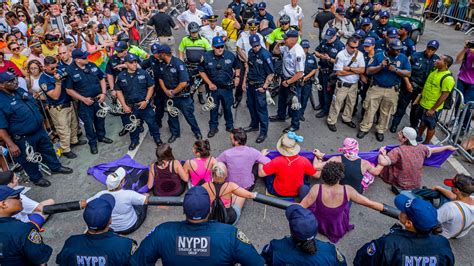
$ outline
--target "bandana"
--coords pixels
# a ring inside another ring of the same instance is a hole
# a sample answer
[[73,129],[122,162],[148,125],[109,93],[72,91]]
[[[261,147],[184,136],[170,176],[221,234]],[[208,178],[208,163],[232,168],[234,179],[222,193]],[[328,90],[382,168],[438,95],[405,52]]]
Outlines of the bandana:
[[359,148],[358,141],[352,138],[345,138],[344,143],[343,141],[343,146],[339,148],[339,152],[342,152],[345,157],[349,159],[355,159],[359,158],[358,154],[359,152]]

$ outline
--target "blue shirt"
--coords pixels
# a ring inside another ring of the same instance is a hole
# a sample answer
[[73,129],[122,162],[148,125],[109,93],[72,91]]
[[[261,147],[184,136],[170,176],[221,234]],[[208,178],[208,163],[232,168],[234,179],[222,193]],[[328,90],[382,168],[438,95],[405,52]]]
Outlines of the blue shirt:
[[100,234],[85,234],[72,236],[67,239],[62,249],[56,258],[56,264],[63,265],[129,265],[129,261],[137,247],[137,243],[133,240],[125,237],[120,236],[112,232],[107,232]]
[[249,81],[259,82],[263,82],[266,80],[267,76],[274,73],[274,69],[272,61],[272,56],[265,48],[261,47],[259,51],[256,53],[251,49],[249,50],[248,55],[248,68],[249,66],[247,77]]
[[422,88],[429,74],[433,69],[434,62],[439,59],[439,56],[435,54],[430,58],[427,57],[424,51],[419,52],[415,52],[410,59],[412,68],[412,72],[409,80],[415,83]]
[[214,15],[212,7],[207,3],[203,3],[205,4],[202,4],[200,8],[199,7],[200,11],[204,12],[206,16],[210,16]]
[[108,62],[107,63],[105,71],[105,74],[112,75],[115,79],[121,71],[120,69],[116,68],[116,66],[125,63],[124,58],[121,58],[116,55],[118,54],[115,54],[110,57]]
[[[317,69],[317,61],[316,57],[312,54],[308,53],[306,53],[305,67],[304,74],[305,76],[312,71],[312,70]],[[314,79],[314,76],[313,77]]]
[[163,63],[160,67],[160,71],[161,75],[160,80],[164,80],[163,81],[165,85],[168,90],[172,90],[176,88],[180,82],[189,82],[189,75],[186,67],[183,61],[173,55],[169,64]]
[[134,73],[130,73],[126,70],[123,70],[117,77],[116,85],[115,90],[122,91],[124,97],[127,104],[133,104],[138,103],[145,100],[148,90],[148,88],[154,86],[154,82],[152,78],[146,70],[141,69],[137,69]]
[[[330,57],[334,59],[336,58],[338,52],[344,49],[345,45],[337,38],[333,43],[329,44],[326,40],[322,40],[322,41],[315,50],[319,53],[322,54],[326,54]],[[333,64],[327,60],[320,59],[318,63],[321,68],[324,69],[330,69],[332,70],[334,66],[334,64]]]
[[409,37],[408,37],[401,41],[403,46],[402,50],[402,54],[403,53],[408,57],[412,56],[413,53],[416,52],[415,42]]
[[31,135],[43,129],[43,118],[40,109],[35,100],[27,91],[19,87],[12,96],[3,91],[0,91],[0,128],[5,129],[12,135],[18,135],[22,136]]
[[274,22],[273,14],[272,16],[267,10],[264,16],[261,16],[257,9],[257,14],[253,18],[260,22],[261,21],[264,19],[268,20],[269,22],[268,26],[272,29],[276,29],[277,28],[275,23]]
[[65,86],[61,85],[61,92],[59,97],[56,101],[47,95],[47,92],[55,89],[55,87],[56,79],[51,75],[45,72],[43,72],[40,77],[39,81],[39,85],[42,90],[45,94],[47,99],[48,104],[53,105],[59,105],[66,104],[70,102],[71,102],[71,98],[67,93],[65,89]]
[[240,67],[238,62],[234,54],[229,51],[225,50],[221,56],[216,56],[214,51],[209,51],[204,54],[203,59],[198,68],[199,72],[205,72],[210,80],[219,88],[228,88],[232,87],[232,81],[234,74],[234,69],[239,69]]
[[65,81],[65,85],[67,89],[71,89],[75,91],[84,97],[95,97],[102,92],[100,85],[100,80],[104,79],[104,74],[95,64],[91,63],[87,64],[84,69],[79,68],[75,62],[70,65],[67,68],[68,75]]
[[140,246],[132,257],[131,262],[132,265],[154,265],[158,259],[161,259],[163,265],[192,265],[196,266],[205,265],[232,265],[236,264],[258,266],[264,264],[264,260],[257,252],[245,234],[233,226],[212,221],[194,224],[184,221],[180,222],[169,222],[163,223],[158,226],[141,242]]
[[[401,53],[395,57],[391,57],[384,52],[380,52],[375,54],[373,62],[368,67],[372,67],[380,65],[385,58],[389,58],[391,64],[398,68],[398,69],[411,71],[411,66],[409,62],[407,57]],[[383,87],[390,87],[395,86],[400,84],[402,78],[394,72],[388,70],[388,66],[372,76],[374,81],[376,85]]]
[[155,84],[155,91],[157,90],[161,90],[159,87],[159,80],[161,76],[160,67],[160,66],[164,65],[164,63],[160,61],[153,56],[148,57],[150,58],[144,60],[140,63],[140,67],[145,70],[154,78]]
[[381,25],[378,21],[373,23],[373,28],[378,36],[382,39],[384,38],[384,33],[385,35],[389,27],[389,23]]
[[380,39],[376,41],[375,48],[375,52],[377,53],[381,52],[385,52],[387,49],[387,43],[386,39]]
[[36,226],[31,223],[25,223],[11,217],[2,217],[0,220],[0,265],[16,266],[29,265],[37,265],[47,263],[52,253],[52,248],[44,243],[42,237],[38,231]]

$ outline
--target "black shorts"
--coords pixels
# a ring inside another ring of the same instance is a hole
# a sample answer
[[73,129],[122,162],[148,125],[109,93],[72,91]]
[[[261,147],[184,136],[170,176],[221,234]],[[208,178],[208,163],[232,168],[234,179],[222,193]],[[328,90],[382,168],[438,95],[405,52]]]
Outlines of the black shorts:
[[421,119],[421,123],[427,127],[428,129],[432,130],[436,128],[436,126],[438,119],[439,114],[438,111],[435,112],[433,116],[428,116],[427,117],[426,112],[429,111],[423,108],[423,113]]

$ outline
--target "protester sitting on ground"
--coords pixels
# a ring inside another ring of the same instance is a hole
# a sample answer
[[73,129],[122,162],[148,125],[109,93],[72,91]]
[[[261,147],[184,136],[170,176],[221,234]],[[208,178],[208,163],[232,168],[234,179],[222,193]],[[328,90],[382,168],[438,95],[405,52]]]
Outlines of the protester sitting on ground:
[[448,198],[453,201],[443,204],[438,210],[438,220],[443,230],[442,235],[449,239],[452,238],[458,238],[466,236],[474,223],[474,199],[473,195],[474,191],[474,179],[470,176],[462,174],[457,174],[451,179],[445,179],[444,184],[451,188],[451,191],[448,190],[439,186],[435,186],[431,189],[438,191]]
[[418,144],[416,140],[417,134],[416,130],[410,127],[406,127],[398,133],[398,139],[401,145],[387,153],[384,146],[379,149],[380,153],[378,157],[378,163],[384,167],[380,175],[383,181],[391,185],[394,192],[399,190],[398,188],[409,190],[421,187],[422,183],[423,168],[424,160],[432,155],[430,154],[449,150],[453,151],[457,149],[451,145],[431,148],[422,144]]
[[[217,194],[224,206],[227,214],[225,223],[235,225],[239,221],[242,208],[246,199],[252,199],[256,197],[256,192],[249,192],[235,183],[227,181],[227,169],[224,163],[220,162],[217,162],[212,169],[212,182],[208,182],[202,185],[208,192],[211,202],[216,201]],[[220,204],[210,204],[214,208],[211,212],[211,217],[217,211],[215,206]]]
[[196,140],[192,148],[195,158],[186,161],[183,166],[184,170],[189,176],[192,186],[201,185],[207,182],[211,182],[211,173],[213,167],[217,161],[214,157],[210,155],[210,144],[208,140]]
[[[315,166],[316,161],[314,161],[312,165],[308,159],[298,154],[302,148],[297,144],[302,142],[304,138],[291,131],[290,132],[283,134],[277,142],[276,148],[280,155],[264,165],[259,164],[258,173],[260,177],[276,174],[273,180],[268,176],[266,182],[268,192],[273,195],[283,197],[298,197],[301,199],[305,197],[309,190],[309,186],[304,183],[305,175],[316,177],[317,173]],[[267,155],[268,151],[266,149],[262,151],[262,155]]]
[[149,169],[148,188],[153,190],[153,194],[157,196],[176,196],[180,195],[185,191],[186,185],[189,179],[187,172],[183,168],[180,162],[174,158],[171,146],[166,143],[157,147],[156,152],[157,161],[151,164]]
[[378,176],[384,167],[380,165],[374,166],[368,161],[359,157],[359,146],[358,141],[352,138],[344,138],[343,146],[339,148],[339,151],[342,152],[342,156],[335,156],[331,157],[328,161],[322,163],[323,154],[317,149],[314,151],[315,155],[315,160],[317,160],[316,169],[319,175],[322,168],[328,162],[341,162],[344,166],[344,177],[341,181],[341,185],[349,185],[355,189],[358,193],[363,193],[364,189],[363,182],[364,184],[364,176],[367,171],[374,176]]
[[230,135],[230,141],[233,147],[222,152],[217,158],[217,160],[224,163],[228,170],[228,175],[227,180],[235,183],[249,191],[253,191],[255,184],[255,178],[252,170],[255,163],[265,164],[271,161],[259,151],[246,145],[247,139],[247,135],[243,128],[237,128],[232,131]]
[[[55,204],[55,202],[53,199],[49,199],[39,202],[33,200],[23,194],[20,194],[21,202],[22,200],[23,210],[12,217],[24,222],[31,222],[41,229],[49,216],[42,213],[44,206]],[[6,185],[14,189],[18,188],[19,181],[19,177],[13,172],[9,170],[0,173],[0,185]]]
[[338,162],[328,162],[323,167],[321,173],[322,184],[317,184],[313,186],[307,196],[301,202],[302,206],[311,210],[317,219],[319,224],[318,231],[324,235],[326,235],[331,242],[336,243],[349,231],[355,227],[349,223],[350,217],[350,209],[351,201],[381,212],[384,208],[382,204],[371,200],[362,195],[349,185],[341,185],[340,182],[344,177],[344,167],[342,163]]
[[288,218],[291,235],[280,239],[271,240],[269,244],[265,245],[262,251],[261,256],[265,259],[265,263],[269,265],[347,265],[345,258],[333,244],[316,239],[316,235],[318,230],[318,223],[314,215],[308,210],[297,204],[293,204],[285,210],[287,220]]
[[132,190],[124,190],[123,186],[125,182],[126,172],[124,168],[119,167],[115,172],[107,176],[106,184],[108,189],[99,192],[87,200],[88,203],[104,194],[111,194],[115,199],[115,206],[112,213],[112,222],[109,227],[116,233],[125,235],[136,231],[146,219],[147,212],[148,194],[141,194]]

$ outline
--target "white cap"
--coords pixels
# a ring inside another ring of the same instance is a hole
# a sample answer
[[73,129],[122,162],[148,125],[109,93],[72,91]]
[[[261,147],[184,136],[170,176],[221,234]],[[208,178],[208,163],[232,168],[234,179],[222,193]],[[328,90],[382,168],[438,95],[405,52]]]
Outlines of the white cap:
[[415,129],[410,127],[404,127],[402,131],[403,136],[406,138],[407,138],[411,145],[416,146],[418,145],[417,140],[416,142],[417,134],[417,133]]
[[108,175],[106,181],[106,185],[108,190],[112,190],[117,188],[125,177],[126,176],[126,172],[124,168],[120,167],[115,171],[115,172]]

